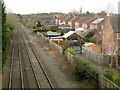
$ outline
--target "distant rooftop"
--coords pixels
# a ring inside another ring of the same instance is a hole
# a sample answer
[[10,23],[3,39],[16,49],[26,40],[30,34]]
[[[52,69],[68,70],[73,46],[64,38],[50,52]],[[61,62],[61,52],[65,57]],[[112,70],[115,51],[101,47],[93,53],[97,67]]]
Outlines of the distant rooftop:
[[104,20],[104,18],[99,18],[97,19],[92,22],[94,24],[98,24]]

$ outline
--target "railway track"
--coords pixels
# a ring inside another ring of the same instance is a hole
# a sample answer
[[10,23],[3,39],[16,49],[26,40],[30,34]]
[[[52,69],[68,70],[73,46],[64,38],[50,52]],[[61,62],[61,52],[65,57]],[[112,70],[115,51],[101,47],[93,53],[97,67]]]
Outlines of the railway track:
[[24,42],[25,47],[26,46],[25,50],[26,48],[27,55],[29,59],[30,64],[35,78],[37,85],[38,88],[50,88],[52,90],[54,89],[54,87],[51,81],[50,80],[49,75],[48,77],[47,73],[44,68],[39,59],[39,58],[36,53],[33,45],[30,41],[29,37],[27,36],[26,32],[22,31],[20,32],[22,32],[21,35],[22,38]]
[[20,46],[18,40],[19,42],[19,35],[17,34],[18,32],[16,29],[14,32],[12,44],[13,45],[12,48],[12,54],[10,55],[12,55],[10,67],[9,79],[8,86],[9,90],[11,90],[13,88],[21,88],[19,89],[24,90],[24,89],[23,74],[21,60]]
[[[18,30],[15,30],[13,34],[12,47],[11,59],[10,64],[10,68],[8,82],[8,88],[9,90],[13,89],[17,89],[24,90],[25,88],[29,88],[31,84],[31,83],[36,83],[31,87],[34,87],[40,89],[45,88],[49,88],[50,90],[54,90],[54,88],[55,88],[50,80],[50,79],[39,58],[37,55],[37,53],[34,48],[34,45],[30,41],[29,37],[25,31],[21,30],[19,30],[20,28],[20,26],[18,26]],[[30,73],[28,70],[26,73],[25,67],[27,63],[24,63],[25,60],[28,60],[25,62],[27,62],[30,64],[26,66],[29,66],[30,70]],[[27,80],[27,78],[26,78],[29,74],[33,76],[28,77],[31,78],[30,77],[32,77],[32,80],[31,80]],[[25,56],[23,55],[23,51],[26,55]],[[27,57],[27,59],[25,58],[24,57]],[[28,84],[29,82],[30,84]],[[22,27],[21,28],[22,30]]]

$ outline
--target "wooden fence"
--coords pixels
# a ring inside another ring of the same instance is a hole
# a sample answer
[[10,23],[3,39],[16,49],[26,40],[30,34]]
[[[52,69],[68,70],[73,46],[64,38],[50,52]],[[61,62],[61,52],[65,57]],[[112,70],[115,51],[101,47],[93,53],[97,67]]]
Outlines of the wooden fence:
[[99,78],[101,88],[109,88],[115,90],[120,90],[120,87],[119,87],[111,81],[102,75],[100,75]]

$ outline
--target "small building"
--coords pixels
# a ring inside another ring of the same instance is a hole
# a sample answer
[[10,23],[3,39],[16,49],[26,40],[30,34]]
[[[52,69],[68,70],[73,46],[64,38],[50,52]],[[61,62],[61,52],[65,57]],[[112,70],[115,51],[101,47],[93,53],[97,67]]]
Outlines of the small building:
[[46,36],[49,37],[53,37],[60,36],[60,33],[49,31],[47,31]]
[[[69,32],[63,35],[63,36],[56,37],[52,37],[49,39],[56,43],[60,45],[65,45],[67,43],[71,45],[72,44],[73,45],[74,45],[79,42],[82,41],[83,41],[84,37],[79,35],[74,31],[69,31]],[[77,42],[76,43],[76,41],[77,41]],[[73,43],[71,43],[71,42],[72,42]]]

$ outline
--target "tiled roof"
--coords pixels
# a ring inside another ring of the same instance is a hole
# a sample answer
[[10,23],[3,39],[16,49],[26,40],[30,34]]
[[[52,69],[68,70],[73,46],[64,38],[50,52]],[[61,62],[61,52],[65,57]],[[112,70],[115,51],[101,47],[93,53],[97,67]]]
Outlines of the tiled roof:
[[81,17],[77,20],[76,21],[76,22],[80,22],[86,18],[87,17]]
[[86,24],[91,22],[95,20],[97,18],[94,17],[89,18],[85,23],[86,23]]
[[72,17],[74,16],[72,14],[68,14],[63,20],[65,20],[65,21],[71,18]]
[[78,18],[79,17],[73,17],[73,18],[68,21],[71,22],[72,22]]
[[60,18],[58,19],[62,19],[62,20],[68,15],[66,14],[64,15]]

